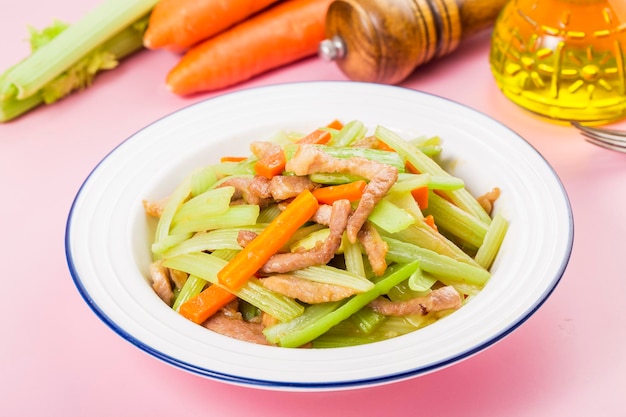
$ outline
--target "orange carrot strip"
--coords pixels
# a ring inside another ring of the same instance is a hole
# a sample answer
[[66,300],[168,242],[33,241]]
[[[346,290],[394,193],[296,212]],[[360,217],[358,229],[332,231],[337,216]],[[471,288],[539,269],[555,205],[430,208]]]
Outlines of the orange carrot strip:
[[336,200],[347,199],[352,202],[360,200],[367,184],[364,180],[358,180],[350,183],[324,187],[316,189],[312,193],[320,204],[333,204]]
[[417,203],[420,209],[425,210],[428,206],[428,191],[429,191],[427,186],[423,186],[415,189],[410,192]]
[[409,162],[407,161],[405,165],[406,169],[409,173],[416,174],[420,174],[421,172]]
[[381,141],[378,141],[377,145],[376,145],[379,150],[387,151],[391,152],[395,152],[395,149],[392,148],[385,143]]
[[225,156],[220,158],[220,162],[239,162],[243,161],[247,159],[246,157],[229,156]]
[[284,170],[286,163],[286,158],[284,153],[282,149],[278,152],[272,153],[258,160],[255,164],[255,170],[256,174],[263,176],[270,179],[277,175],[281,174]]
[[343,127],[344,126],[342,122],[336,119],[334,120],[325,127],[327,127],[338,130],[341,130]]
[[149,49],[167,49],[172,51],[181,52],[199,42],[209,38],[242,21],[272,4],[278,0],[160,0],[152,10],[143,40],[144,46]]
[[437,231],[438,229],[435,223],[434,218],[432,215],[426,215],[424,219],[425,223],[432,228]]
[[167,75],[166,84],[174,94],[184,95],[221,89],[240,83],[268,71],[316,54],[320,43],[325,37],[325,17],[329,4],[334,0],[292,0],[279,3],[253,16],[233,27],[189,49],[179,62]]
[[217,274],[220,283],[233,290],[238,289],[267,262],[269,258],[285,245],[295,231],[308,221],[318,209],[319,205],[316,199],[310,191],[304,190],[259,234],[249,243],[227,264]]
[[235,295],[218,285],[211,285],[195,296],[181,304],[179,308],[179,313],[186,318],[198,324],[202,323],[224,306],[235,299]]
[[325,144],[329,142],[332,137],[331,133],[329,131],[318,129],[300,139],[295,143],[300,144]]

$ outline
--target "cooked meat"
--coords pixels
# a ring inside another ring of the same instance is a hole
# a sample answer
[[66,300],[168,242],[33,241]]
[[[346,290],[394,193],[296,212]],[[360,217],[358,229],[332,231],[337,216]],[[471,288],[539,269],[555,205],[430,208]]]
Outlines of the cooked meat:
[[477,200],[479,203],[488,214],[492,214],[491,213],[493,209],[493,205],[500,195],[500,189],[497,187],[477,198]]
[[259,190],[263,190],[264,184],[264,181],[270,181],[259,176],[251,177],[236,177],[234,176],[221,183],[218,187],[231,186],[235,188],[235,192],[232,198],[233,200],[242,199],[248,204],[258,205],[265,208],[269,201],[269,193],[267,196],[262,192],[258,195]]
[[188,274],[184,272],[172,269],[169,269],[169,275],[171,280],[174,284],[177,289],[181,289],[185,283],[188,277]]
[[394,302],[384,297],[380,297],[369,303],[369,306],[378,313],[389,316],[401,316],[419,314],[424,315],[430,312],[434,312],[460,308],[462,304],[462,300],[461,296],[453,286],[446,286],[434,290],[425,297],[419,297],[404,301],[400,301]]
[[353,147],[364,148],[375,148],[379,141],[378,140],[375,135],[370,135],[372,136],[368,136],[364,137],[355,143],[354,142],[351,146]]
[[162,260],[158,260],[149,265],[149,271],[152,282],[152,288],[156,293],[167,305],[172,306],[174,298],[174,296],[171,285],[168,268],[165,267]]
[[257,233],[252,231],[243,229],[244,230],[239,230],[237,237],[237,242],[242,248],[248,245],[257,235]]
[[157,201],[151,201],[143,200],[144,209],[147,215],[158,218],[161,216],[165,205],[169,197],[167,197]]
[[356,157],[343,159],[332,157],[313,145],[300,145],[291,160],[287,162],[286,170],[291,171],[298,175],[309,175],[315,173],[350,173],[368,179],[369,182],[356,209],[350,218],[347,227],[348,238],[354,243],[357,239],[358,232],[376,204],[385,194],[397,180],[398,172],[397,168],[364,158]]
[[223,335],[240,340],[257,344],[266,345],[270,345],[266,338],[262,332],[264,328],[263,324],[244,321],[239,313],[233,315],[229,313],[225,313],[224,310],[220,310],[203,323],[204,327]]
[[272,197],[271,192],[270,180],[263,176],[255,175],[250,182],[248,186],[248,192],[262,200],[268,199]]
[[373,271],[378,276],[383,275],[387,267],[387,264],[385,259],[388,249],[387,242],[383,241],[375,227],[370,222],[366,221],[358,234],[358,239],[364,248]]
[[274,254],[259,271],[266,274],[275,273],[283,273],[314,265],[322,265],[328,263],[334,256],[341,243],[342,236],[345,229],[352,209],[349,200],[339,200],[333,203],[329,226],[330,234],[323,242],[312,249],[303,252],[283,253]]
[[285,176],[279,175],[272,178],[269,185],[269,192],[274,199],[279,201],[294,198],[304,190],[306,189],[311,190],[315,188],[316,184],[311,181],[308,177],[294,176]]
[[315,282],[300,278],[287,274],[281,274],[267,277],[260,280],[264,287],[286,296],[300,300],[305,303],[312,304],[341,300],[357,293],[354,289],[337,285]]
[[318,209],[311,219],[313,222],[324,225],[329,225],[332,211],[332,206],[328,204],[321,204]]

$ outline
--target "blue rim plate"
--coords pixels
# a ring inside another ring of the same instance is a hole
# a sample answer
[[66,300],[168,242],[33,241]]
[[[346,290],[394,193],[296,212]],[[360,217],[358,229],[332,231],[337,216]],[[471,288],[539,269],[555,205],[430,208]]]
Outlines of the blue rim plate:
[[[78,191],[68,217],[65,242],[67,262],[76,287],[95,314],[117,334],[150,355],[183,370],[223,382],[264,389],[311,391],[351,389],[379,385],[427,374],[463,360],[496,343],[527,320],[545,302],[562,277],[570,257],[574,233],[572,213],[567,194],[551,166],[528,142],[500,123],[475,110],[446,99],[400,87],[365,83],[332,81],[281,84],[238,91],[199,102],[153,122],[121,143],[96,166]],[[463,308],[428,327],[404,336],[368,345],[333,349],[289,349],[254,345],[215,334],[182,318],[159,300],[149,285],[147,271],[150,260],[149,245],[155,228],[143,212],[142,200],[156,200],[168,195],[180,181],[194,169],[218,161],[220,156],[246,154],[250,141],[267,139],[280,130],[305,132],[334,120],[361,120],[371,129],[381,124],[408,138],[424,135],[439,135],[443,141],[443,158],[451,162],[452,173],[464,179],[469,190],[477,196],[496,186],[503,192],[495,207],[510,221],[507,237],[492,269],[492,277],[485,289]]]

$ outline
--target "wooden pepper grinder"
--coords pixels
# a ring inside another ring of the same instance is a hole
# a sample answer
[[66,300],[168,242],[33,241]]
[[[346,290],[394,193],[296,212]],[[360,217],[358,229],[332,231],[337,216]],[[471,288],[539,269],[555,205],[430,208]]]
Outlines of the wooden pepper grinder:
[[326,17],[326,40],[322,41],[319,48],[319,56],[323,59],[335,62],[351,80],[393,84],[399,83],[409,76],[418,66],[454,51],[462,40],[489,28],[495,21],[506,0],[336,0],[330,4]]

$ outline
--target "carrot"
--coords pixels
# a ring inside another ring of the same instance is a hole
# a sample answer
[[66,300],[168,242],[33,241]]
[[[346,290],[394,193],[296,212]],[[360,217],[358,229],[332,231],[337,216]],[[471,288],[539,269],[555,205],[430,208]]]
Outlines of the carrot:
[[415,189],[410,192],[417,203],[420,209],[423,210],[427,208],[428,206],[428,192],[429,190],[427,186],[423,186]]
[[269,6],[278,0],[160,0],[152,10],[143,39],[144,46],[149,49],[166,49],[177,52],[185,51],[190,47],[221,32]]
[[270,179],[277,175],[281,174],[284,170],[286,163],[286,158],[284,153],[282,149],[278,152],[274,152],[258,160],[255,164],[255,170],[256,174],[263,176]]
[[270,257],[285,245],[295,231],[308,221],[318,209],[319,205],[316,199],[310,191],[304,190],[293,200],[287,206],[267,227],[248,244],[227,264],[218,272],[217,276],[220,283],[233,290],[240,287],[268,261]]
[[325,127],[328,127],[336,130],[340,130],[344,127],[343,123],[339,120],[336,119],[334,120]]
[[225,156],[220,158],[220,162],[239,162],[243,161],[247,159],[247,157],[229,156]]
[[425,216],[424,220],[426,224],[436,231],[438,230],[438,229],[435,223],[434,218],[432,215],[429,215]]
[[166,84],[173,93],[180,95],[186,95],[225,88],[250,79],[265,72],[316,54],[320,42],[324,39],[325,19],[327,9],[332,0],[290,0],[281,2],[225,31],[189,49],[179,62],[167,75]]
[[179,308],[179,313],[186,318],[198,324],[202,323],[224,306],[235,299],[235,295],[218,285],[211,285],[195,296],[181,304]]
[[331,133],[327,130],[317,129],[300,139],[295,143],[300,144],[325,144],[329,142],[332,137]]
[[347,199],[352,202],[360,200],[367,184],[364,180],[360,180],[349,183],[333,186],[329,186],[316,189],[312,193],[320,204],[331,204],[338,200]]

